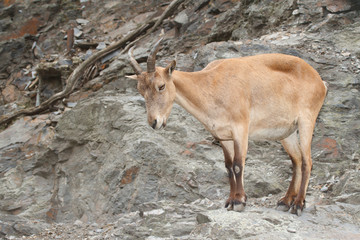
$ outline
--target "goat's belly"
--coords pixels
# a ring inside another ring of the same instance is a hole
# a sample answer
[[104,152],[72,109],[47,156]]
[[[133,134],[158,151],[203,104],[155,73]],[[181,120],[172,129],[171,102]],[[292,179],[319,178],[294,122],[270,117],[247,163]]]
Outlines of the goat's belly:
[[298,125],[294,124],[288,127],[282,127],[266,128],[256,129],[250,132],[249,135],[249,139],[256,141],[273,140],[275,141],[284,139],[291,135],[293,132],[297,130],[297,126]]

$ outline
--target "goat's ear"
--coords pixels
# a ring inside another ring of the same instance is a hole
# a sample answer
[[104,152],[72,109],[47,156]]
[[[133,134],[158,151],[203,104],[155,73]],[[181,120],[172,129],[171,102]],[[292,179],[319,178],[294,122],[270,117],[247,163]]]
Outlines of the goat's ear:
[[176,61],[174,60],[166,67],[165,71],[170,77],[171,75],[174,70],[176,66]]
[[137,75],[129,75],[124,77],[129,78],[134,80],[138,80],[139,79]]

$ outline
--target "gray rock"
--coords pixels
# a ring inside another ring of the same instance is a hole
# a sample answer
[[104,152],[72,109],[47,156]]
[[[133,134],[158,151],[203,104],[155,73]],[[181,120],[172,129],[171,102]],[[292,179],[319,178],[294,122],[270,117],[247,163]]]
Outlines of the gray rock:
[[12,22],[11,17],[7,17],[0,20],[0,32],[3,32],[9,29],[12,24]]
[[2,59],[2,63],[0,67],[0,74],[4,74],[8,75],[7,69],[11,64],[12,63],[20,64],[21,56],[23,56],[24,52],[26,51],[30,51],[30,46],[27,50],[27,46],[24,38],[19,38],[21,39],[16,39],[8,41],[4,41],[0,42],[0,58]]
[[85,25],[88,23],[89,23],[89,21],[85,19],[78,18],[77,20],[76,18],[76,21],[78,24]]
[[92,57],[93,51],[89,49],[88,51],[87,49],[85,56],[84,55],[84,60],[87,60],[91,55]]
[[13,17],[15,13],[16,9],[16,5],[14,4],[12,4],[6,7],[2,7],[0,11],[0,19],[3,19],[9,17]]
[[74,28],[74,35],[77,39],[78,38],[82,37],[83,33],[79,28]]
[[183,11],[179,13],[174,19],[175,22],[181,25],[184,25],[188,23],[189,22],[189,18],[186,12],[184,11]]
[[285,18],[290,21],[292,17],[292,14],[295,9],[296,4],[294,0],[289,1],[287,0],[283,0],[279,1],[273,1],[269,2],[257,1],[247,1],[238,3],[237,5],[221,14],[216,20],[216,22],[208,39],[208,42],[218,41],[246,39],[250,37],[257,37],[263,35],[271,29],[273,28],[277,28],[279,23]]
[[72,108],[76,106],[78,104],[75,102],[68,102],[66,103],[67,107]]
[[340,178],[340,179],[338,183],[334,184],[332,193],[337,201],[342,202],[358,205],[360,205],[360,175],[359,171],[350,171],[346,173]]
[[45,227],[49,227],[49,225],[41,221],[32,221],[22,217],[11,215],[0,214],[0,237],[5,237],[5,239],[11,238],[15,239],[14,235],[15,236],[16,236],[20,234],[26,236],[35,235],[40,233]]
[[96,48],[98,50],[102,50],[106,48],[106,46],[105,42],[100,42]]
[[30,83],[33,78],[28,76],[23,76],[23,77],[15,79],[12,84],[16,86],[18,89],[22,91],[25,90],[26,87],[29,86]]
[[[233,211],[219,210],[207,211],[206,215],[213,220],[206,224],[197,225],[190,235],[192,238],[203,239],[262,239],[266,238],[273,239],[306,239],[308,232],[313,232],[311,237],[322,239],[335,237],[340,238],[351,238],[352,234],[359,234],[356,224],[350,227],[340,226],[333,228],[329,228],[325,230],[320,230],[319,227],[334,221],[327,218],[330,213],[327,209],[327,205],[322,208],[318,209],[317,216],[308,214],[304,214],[301,218],[290,214],[270,209],[256,208],[247,208],[246,211],[239,213]],[[345,208],[342,210],[338,209],[334,210],[338,213],[351,211],[351,208]],[[298,227],[302,231],[297,231]]]
[[288,228],[287,231],[291,233],[296,233],[297,232],[296,229],[292,228]]
[[75,226],[77,227],[81,227],[83,224],[83,222],[79,220],[76,220],[74,223]]
[[197,222],[200,224],[207,223],[211,222],[211,219],[207,216],[201,213],[198,213],[196,217]]

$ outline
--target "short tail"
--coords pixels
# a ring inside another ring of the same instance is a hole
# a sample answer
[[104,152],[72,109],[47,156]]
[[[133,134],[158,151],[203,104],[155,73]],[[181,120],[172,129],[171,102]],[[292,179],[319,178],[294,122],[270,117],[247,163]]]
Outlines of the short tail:
[[326,97],[328,93],[329,84],[327,82],[323,81],[324,87],[325,85],[326,93]]

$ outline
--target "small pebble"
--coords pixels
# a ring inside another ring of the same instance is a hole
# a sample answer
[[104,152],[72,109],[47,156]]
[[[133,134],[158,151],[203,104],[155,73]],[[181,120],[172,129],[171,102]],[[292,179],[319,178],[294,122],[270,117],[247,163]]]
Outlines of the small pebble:
[[93,223],[89,226],[94,227],[98,227],[98,224],[97,223]]
[[328,191],[328,187],[325,185],[319,190],[322,192],[327,192]]
[[85,19],[79,19],[81,18],[77,19],[76,20],[76,21],[78,24],[85,25],[88,23],[89,23],[89,21]]
[[106,46],[105,42],[100,42],[96,48],[98,50],[102,50],[106,48]]
[[78,104],[75,102],[68,102],[67,105],[67,107],[72,108],[76,106]]
[[80,38],[83,34],[82,30],[81,32],[80,29],[76,28],[74,28],[74,29],[74,35],[76,38]]
[[74,223],[75,226],[80,227],[83,225],[82,221],[80,220],[76,220]]
[[287,231],[291,233],[296,233],[296,229],[290,228],[288,228]]

